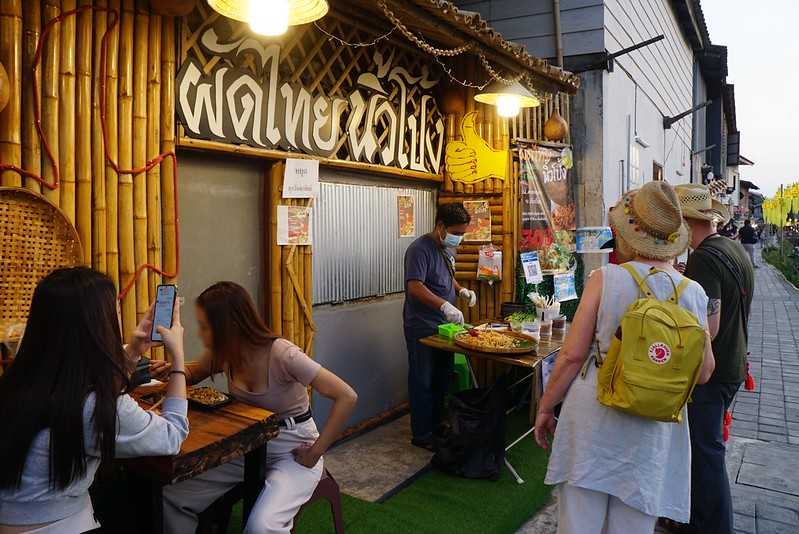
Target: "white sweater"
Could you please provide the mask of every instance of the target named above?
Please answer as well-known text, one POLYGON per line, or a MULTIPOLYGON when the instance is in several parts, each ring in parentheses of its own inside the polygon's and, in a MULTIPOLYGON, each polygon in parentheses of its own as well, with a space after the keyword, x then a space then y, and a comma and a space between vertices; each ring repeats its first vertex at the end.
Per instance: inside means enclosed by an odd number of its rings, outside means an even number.
MULTIPOLYGON (((87 396, 84 406, 83 417, 85 450, 88 456, 86 475, 64 489, 53 489, 49 480, 50 430, 46 429, 37 434, 33 441, 27 457, 19 489, 0 489, 0 525, 31 525, 58 521, 73 515, 90 505, 89 490, 100 462, 100 456, 95 446, 96 437, 92 420, 95 406, 95 394, 91 393, 87 396)), ((161 416, 145 411, 128 395, 121 395, 117 401, 117 420, 116 457, 125 458, 144 456, 176 455, 188 433, 187 400, 179 398, 167 398, 162 405, 161 416)))

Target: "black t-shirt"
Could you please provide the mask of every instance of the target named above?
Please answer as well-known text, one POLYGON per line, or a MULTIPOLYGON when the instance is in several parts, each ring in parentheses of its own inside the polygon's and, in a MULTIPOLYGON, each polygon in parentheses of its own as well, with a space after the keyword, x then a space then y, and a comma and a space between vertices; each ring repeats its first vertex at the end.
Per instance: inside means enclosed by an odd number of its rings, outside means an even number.
POLYGON ((739 238, 742 244, 757 244, 758 240, 757 234, 754 228, 750 226, 745 226, 740 229, 739 234, 739 238))
POLYGON ((703 288, 711 301, 716 299, 721 301, 721 305, 719 330, 712 343, 716 366, 710 381, 720 383, 742 383, 747 373, 745 368, 747 345, 743 314, 750 309, 754 283, 752 265, 743 247, 739 243, 719 235, 708 238, 690 255, 686 267, 685 275, 699 283, 703 288), (747 296, 742 299, 741 292, 732 272, 711 252, 706 249, 711 246, 723 253, 742 277, 741 284, 747 296))
MULTIPOLYGON (((406 251, 404 260, 405 270, 405 285, 412 280, 419 280, 434 294, 452 304, 456 303, 456 295, 453 276, 454 264, 454 259, 447 249, 441 247, 428 235, 424 235, 413 241, 406 251)), ((404 327, 406 335, 413 337, 422 337, 434 334, 437 330, 438 325, 446 322, 444 314, 439 310, 431 308, 410 296, 406 290, 406 296, 403 313, 404 327)))

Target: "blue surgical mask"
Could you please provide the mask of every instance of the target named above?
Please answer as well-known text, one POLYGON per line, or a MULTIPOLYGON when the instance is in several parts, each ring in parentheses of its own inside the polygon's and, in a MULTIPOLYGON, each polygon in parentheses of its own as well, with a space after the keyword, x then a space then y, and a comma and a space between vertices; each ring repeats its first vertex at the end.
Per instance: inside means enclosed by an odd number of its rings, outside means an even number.
POLYGON ((455 235, 445 232, 445 236, 442 239, 442 244, 446 247, 452 247, 454 248, 459 246, 463 240, 463 236, 459 236, 455 235))

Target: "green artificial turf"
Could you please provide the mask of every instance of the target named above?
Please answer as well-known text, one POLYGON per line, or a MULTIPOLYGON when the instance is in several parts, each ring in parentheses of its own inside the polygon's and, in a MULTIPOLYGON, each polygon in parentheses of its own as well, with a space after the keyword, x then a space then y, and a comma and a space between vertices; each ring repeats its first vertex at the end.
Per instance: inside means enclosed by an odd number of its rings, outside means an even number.
MULTIPOLYGON (((383 503, 373 503, 343 494, 343 510, 346 533, 351 534, 409 533, 420 534, 472 533, 497 534, 513 533, 549 500, 550 488, 543 484, 547 460, 546 455, 529 436, 510 451, 509 459, 525 481, 522 485, 517 484, 505 467, 499 481, 462 479, 433 470, 423 475, 383 503)), ((305 508, 296 525, 296 534, 326 534, 334 532, 329 505, 325 500, 305 508)), ((510 422, 511 435, 518 436, 526 419, 526 414, 517 414, 510 422)), ((228 533, 240 533, 240 507, 236 506, 228 533)))

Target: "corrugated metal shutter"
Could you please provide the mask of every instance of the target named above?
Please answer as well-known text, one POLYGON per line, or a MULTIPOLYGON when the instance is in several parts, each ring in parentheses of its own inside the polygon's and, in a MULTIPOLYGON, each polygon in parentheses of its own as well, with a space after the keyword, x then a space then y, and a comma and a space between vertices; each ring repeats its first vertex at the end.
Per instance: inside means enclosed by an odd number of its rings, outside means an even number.
POLYGON ((397 196, 406 195, 415 197, 415 220, 417 237, 433 228, 435 213, 435 195, 432 190, 416 188, 402 188, 390 186, 321 182, 320 194, 314 205, 313 216, 313 273, 314 281, 313 296, 314 304, 334 303, 404 291, 404 252, 415 238, 399 238, 397 196))

